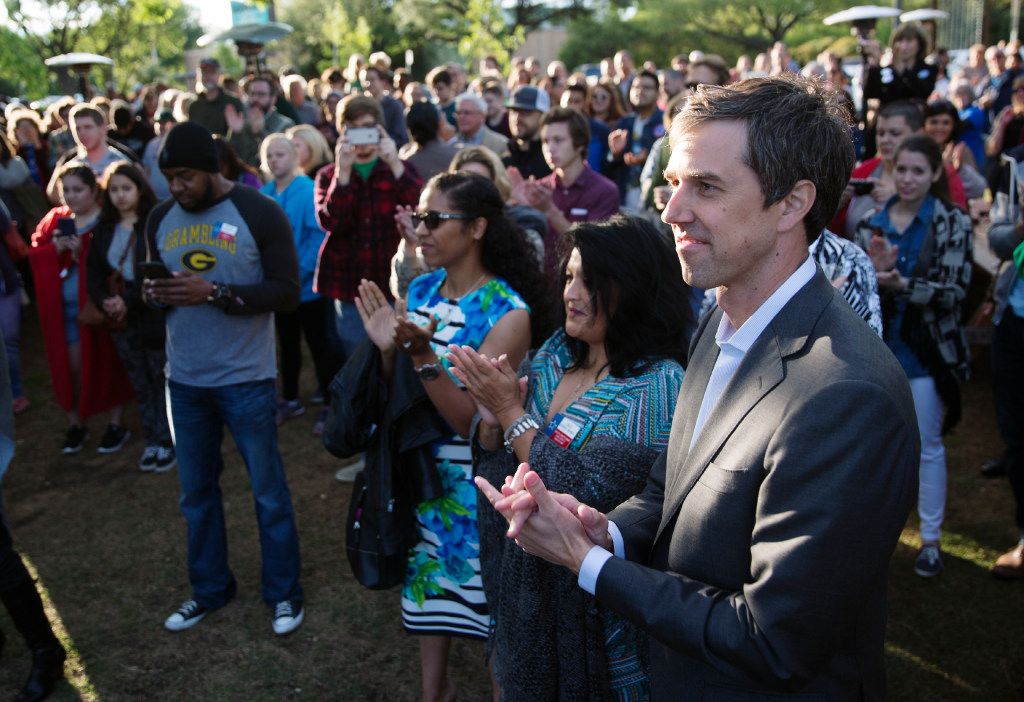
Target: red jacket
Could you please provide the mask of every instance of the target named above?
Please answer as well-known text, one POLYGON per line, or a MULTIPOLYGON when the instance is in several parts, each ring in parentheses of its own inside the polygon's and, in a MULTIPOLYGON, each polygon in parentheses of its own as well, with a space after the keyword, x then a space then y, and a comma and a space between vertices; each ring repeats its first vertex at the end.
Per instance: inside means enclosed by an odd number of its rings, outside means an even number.
MULTIPOLYGON (((71 216, 68 207, 58 207, 51 210, 40 222, 32 238, 32 248, 29 257, 35 283, 37 304, 45 349, 57 402, 66 413, 74 408, 74 389, 70 368, 65 331, 60 269, 73 262, 69 253, 58 255, 52 240, 57 227, 57 218, 71 216)), ((129 401, 133 396, 130 382, 108 332, 92 327, 79 325, 82 370, 77 408, 82 419, 105 411, 129 401)), ((79 270, 78 287, 78 304, 80 310, 87 299, 85 270, 91 236, 91 231, 81 234, 81 246, 76 264, 79 270)))
MULTIPOLYGON (((944 164, 949 185, 951 201, 963 210, 968 212, 968 205, 964 186, 955 168, 948 163, 944 164)), ((864 179, 870 177, 881 161, 881 157, 876 157, 863 162, 852 170, 851 179, 864 179)), ((848 205, 838 212, 827 227, 834 233, 844 237, 848 205)))

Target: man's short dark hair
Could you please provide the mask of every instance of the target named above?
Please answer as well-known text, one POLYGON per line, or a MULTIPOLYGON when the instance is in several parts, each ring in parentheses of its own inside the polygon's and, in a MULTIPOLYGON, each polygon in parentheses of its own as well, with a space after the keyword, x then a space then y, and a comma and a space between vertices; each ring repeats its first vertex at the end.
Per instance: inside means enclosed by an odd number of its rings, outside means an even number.
POLYGON ((642 78, 647 78, 653 81, 655 88, 657 88, 659 84, 659 80, 657 74, 651 71, 645 69, 638 72, 633 80, 638 80, 642 78))
POLYGON ((505 98, 505 91, 502 84, 499 80, 489 78, 484 80, 481 85, 481 94, 492 94, 501 98, 505 98))
POLYGON ((276 96, 280 91, 280 85, 277 78, 273 74, 267 73, 260 73, 246 78, 242 87, 247 94, 250 86, 257 82, 263 82, 267 84, 272 97, 276 96))
POLYGON ((102 111, 88 103, 81 103, 73 107, 69 115, 69 121, 73 121, 80 118, 85 118, 90 119, 95 122, 98 126, 102 126, 106 124, 106 118, 102 111))
POLYGON ((339 104, 337 111, 337 124, 339 128, 366 115, 372 115, 378 125, 383 123, 383 115, 379 102, 372 97, 359 94, 348 94, 339 104))
POLYGON ((405 118, 408 131, 413 141, 422 146, 437 138, 439 122, 439 112, 433 104, 425 101, 415 103, 407 109, 405 118))
POLYGON ((804 219, 808 244, 817 238, 828 221, 834 216, 855 160, 848 116, 836 92, 809 80, 794 75, 770 78, 753 78, 727 86, 700 86, 674 121, 671 137, 673 144, 685 133, 712 122, 731 121, 745 123, 747 140, 743 162, 753 170, 759 182, 765 209, 785 198, 800 179, 810 181, 816 188, 815 200, 804 219))
POLYGON ((877 119, 885 118, 900 117, 904 119, 911 131, 918 131, 922 129, 924 117, 921 107, 916 103, 906 100, 898 100, 887 104, 880 109, 877 116, 877 119))
POLYGON ((425 79, 430 88, 440 84, 451 86, 453 82, 450 72, 445 67, 437 67, 429 72, 425 79))
POLYGON ((571 108, 555 107, 545 113, 541 121, 541 129, 548 125, 556 123, 567 123, 569 134, 574 146, 585 159, 590 141, 590 128, 587 119, 577 111, 571 108))

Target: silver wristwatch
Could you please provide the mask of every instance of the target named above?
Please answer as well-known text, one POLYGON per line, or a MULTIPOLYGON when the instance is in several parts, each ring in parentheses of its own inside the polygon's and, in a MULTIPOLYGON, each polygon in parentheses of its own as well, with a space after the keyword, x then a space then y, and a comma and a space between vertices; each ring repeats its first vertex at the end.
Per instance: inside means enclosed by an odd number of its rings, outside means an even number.
POLYGON ((539 426, 535 420, 528 414, 523 414, 512 423, 504 433, 504 445, 507 452, 511 454, 514 450, 512 442, 520 436, 531 429, 538 430, 539 426))

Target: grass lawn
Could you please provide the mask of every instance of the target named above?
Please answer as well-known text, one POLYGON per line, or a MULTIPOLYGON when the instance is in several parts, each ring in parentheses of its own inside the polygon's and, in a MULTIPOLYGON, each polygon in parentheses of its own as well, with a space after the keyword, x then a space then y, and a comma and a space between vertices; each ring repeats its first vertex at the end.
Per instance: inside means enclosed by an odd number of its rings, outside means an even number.
MULTIPOLYGON (((140 474, 135 465, 142 447, 136 412, 129 410, 128 423, 137 437, 118 456, 102 457, 93 451, 106 419, 92 418, 90 447, 74 458, 58 453, 66 423, 52 399, 34 311, 27 311, 21 359, 34 409, 17 419, 18 451, 6 480, 5 498, 16 545, 37 573, 70 652, 69 682, 60 685, 55 700, 415 700, 418 696, 418 645, 401 631, 398 591, 369 592, 353 582, 344 554, 344 519, 351 486, 332 479, 337 463, 310 433, 315 411, 288 423, 280 434, 300 531, 307 607, 306 623, 289 638, 275 638, 270 631, 270 614, 260 599, 258 541, 247 478, 229 437, 226 441, 223 487, 233 568, 239 583, 239 598, 192 630, 174 635, 162 629, 162 620, 190 594, 185 567, 185 526, 177 507, 177 474, 140 474)), ((944 548, 946 572, 935 581, 923 581, 911 572, 917 545, 916 516, 912 517, 892 563, 887 654, 890 696, 895 699, 930 700, 949 699, 1019 700, 1024 699, 1024 583, 996 581, 986 572, 996 557, 1014 542, 1011 499, 1006 481, 980 479, 976 467, 999 448, 991 403, 987 348, 976 351, 975 378, 965 389, 965 420, 947 441, 950 485, 944 548)), ((456 641, 452 665, 462 700, 486 700, 490 691, 480 643, 456 641)), ((28 655, 4 612, 0 621, 9 638, 0 672, 0 698, 14 694, 28 669, 28 655)), ((305 391, 313 390, 307 367, 305 391)))

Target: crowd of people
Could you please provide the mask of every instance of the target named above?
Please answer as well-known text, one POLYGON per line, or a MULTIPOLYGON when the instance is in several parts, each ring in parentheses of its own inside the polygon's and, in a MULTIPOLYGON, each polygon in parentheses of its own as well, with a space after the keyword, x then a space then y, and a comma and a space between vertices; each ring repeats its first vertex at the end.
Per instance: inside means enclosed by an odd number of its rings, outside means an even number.
MULTIPOLYGON (((496 699, 680 699, 787 691, 881 695, 886 568, 915 498, 922 542, 913 570, 924 579, 940 575, 947 474, 943 437, 961 418, 960 389, 971 367, 965 335, 976 223, 990 216, 989 244, 1003 265, 992 289, 994 400, 1006 451, 982 472, 1011 477, 1022 540, 992 568, 996 577, 1024 578, 1024 345, 1024 254, 1019 162, 1024 161, 1024 78, 1020 45, 972 46, 967 65, 955 70, 914 23, 894 30, 888 49, 866 42, 859 107, 841 57, 827 51, 801 68, 783 44, 731 68, 722 57, 693 50, 661 68, 620 51, 591 76, 523 57, 505 68, 486 56, 472 75, 459 62, 436 66, 419 83, 380 52, 308 79, 291 69, 233 78, 212 57, 200 61, 193 91, 152 83, 130 95, 58 100, 40 114, 19 100, 8 103, 0 143, 0 320, 13 415, 31 411, 18 351, 23 309, 34 300, 54 394, 68 421, 58 450, 70 456, 90 446, 86 419, 110 415, 94 450, 112 455, 132 445, 123 410, 135 398, 141 422, 140 471, 179 474, 192 594, 163 624, 172 632, 190 628, 235 597, 219 482, 223 427, 231 433, 251 479, 262 557, 262 591, 275 635, 292 633, 305 619, 299 541, 277 427, 317 407, 313 430, 331 450, 358 460, 335 478, 352 481, 361 517, 401 565, 387 585, 402 585, 401 621, 420 643, 422 700, 454 700, 456 685, 447 661, 452 636, 484 640, 496 699), (301 396, 302 339, 314 364, 315 392, 301 396), (868 426, 882 435, 867 443, 857 433, 868 426)), ((43 699, 63 673, 63 648, 44 628, 5 526, 1 601, 23 608, 34 667, 20 700, 43 699)))

